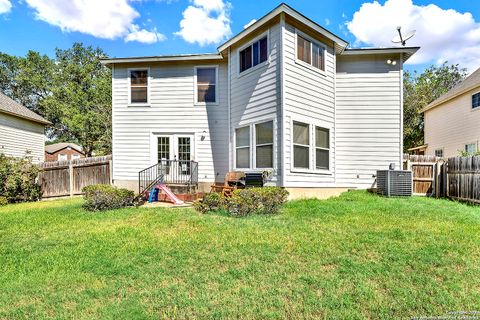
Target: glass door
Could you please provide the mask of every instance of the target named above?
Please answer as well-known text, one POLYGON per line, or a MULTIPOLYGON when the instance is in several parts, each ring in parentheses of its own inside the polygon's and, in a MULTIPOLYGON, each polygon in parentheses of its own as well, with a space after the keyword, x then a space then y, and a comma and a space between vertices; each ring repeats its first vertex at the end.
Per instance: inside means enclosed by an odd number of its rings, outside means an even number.
POLYGON ((158 175, 163 174, 166 183, 183 183, 188 182, 192 169, 190 160, 193 160, 193 136, 189 135, 173 134, 169 135, 157 135, 157 153, 156 157, 157 163, 160 163, 158 175))
POLYGON ((175 155, 178 160, 178 171, 179 177, 183 182, 190 177, 191 171, 192 149, 192 138, 188 136, 176 136, 175 143, 176 141, 176 147, 175 149, 176 153, 175 155))

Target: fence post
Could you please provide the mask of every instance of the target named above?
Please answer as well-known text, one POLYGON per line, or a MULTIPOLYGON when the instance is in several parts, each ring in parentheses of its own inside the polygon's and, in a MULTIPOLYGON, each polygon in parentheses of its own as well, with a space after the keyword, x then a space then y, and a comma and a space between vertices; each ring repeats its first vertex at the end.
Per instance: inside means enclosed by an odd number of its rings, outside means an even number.
POLYGON ((73 164, 71 160, 69 163, 69 191, 70 197, 73 197, 74 190, 73 173, 73 164))
POLYGON ((113 185, 113 160, 109 160, 108 165, 109 163, 109 177, 110 185, 113 185))

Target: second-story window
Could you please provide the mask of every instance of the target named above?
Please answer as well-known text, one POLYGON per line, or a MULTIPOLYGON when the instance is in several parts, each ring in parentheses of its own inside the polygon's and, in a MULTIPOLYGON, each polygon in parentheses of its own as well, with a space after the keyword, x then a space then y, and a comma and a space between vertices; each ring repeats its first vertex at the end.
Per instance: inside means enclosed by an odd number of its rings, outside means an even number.
POLYGON ((473 94, 472 97, 472 109, 475 109, 480 107, 480 91, 479 93, 473 94))
POLYGON ((135 104, 141 104, 148 103, 148 69, 144 69, 142 70, 130 70, 130 103, 135 104))
POLYGON ((217 103, 217 95, 216 91, 217 81, 217 69, 214 67, 196 67, 197 95, 197 102, 202 103, 217 103))
POLYGON ((268 41, 267 37, 263 37, 263 38, 253 43, 240 51, 240 73, 247 70, 268 60, 268 41))
POLYGON ((297 34, 297 59, 316 68, 325 71, 325 49, 324 47, 301 36, 297 34))

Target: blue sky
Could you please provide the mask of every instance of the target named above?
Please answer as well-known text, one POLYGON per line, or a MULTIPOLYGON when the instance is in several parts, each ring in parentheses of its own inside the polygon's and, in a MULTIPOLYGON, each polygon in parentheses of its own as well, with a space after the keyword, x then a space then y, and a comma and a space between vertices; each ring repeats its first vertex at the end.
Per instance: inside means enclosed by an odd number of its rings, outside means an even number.
MULTIPOLYGON (((239 32, 253 19, 257 19, 278 5, 279 1, 238 0, 25 0, 0 0, 0 50, 12 55, 23 55, 30 49, 53 56, 55 48, 68 48, 75 42, 102 47, 111 57, 214 52, 219 43, 230 36, 239 32)), ((412 61, 408 69, 419 68, 446 60, 468 67, 470 71, 480 66, 480 1, 414 0, 381 0, 377 2, 354 0, 321 1, 316 0, 286 1, 292 7, 350 42, 352 47, 365 46, 391 46, 390 40, 396 33, 395 26, 402 25, 404 30, 417 29, 417 36, 408 44, 422 46, 422 50, 412 61)))

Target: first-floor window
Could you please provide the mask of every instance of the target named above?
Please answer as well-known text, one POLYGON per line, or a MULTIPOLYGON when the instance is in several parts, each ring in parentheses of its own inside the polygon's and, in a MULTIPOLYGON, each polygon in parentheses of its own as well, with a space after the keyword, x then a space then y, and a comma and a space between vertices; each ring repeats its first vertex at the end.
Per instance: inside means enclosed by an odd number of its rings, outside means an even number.
POLYGON ((250 168, 250 126, 235 129, 236 155, 236 168, 250 168))
POLYGON ((292 136, 293 144, 293 167, 297 169, 318 170, 330 170, 330 130, 326 128, 306 123, 295 121, 293 121, 293 138, 292 136))
POLYGON ((475 154, 476 152, 476 144, 474 143, 470 143, 472 144, 466 144, 465 147, 465 152, 471 155, 475 154))
POLYGON ((435 156, 438 157, 443 157, 443 149, 436 149, 435 152, 435 156))
POLYGON ((273 121, 267 121, 269 122, 259 123, 255 125, 255 141, 256 161, 255 168, 273 168, 273 121))
POLYGON ((296 168, 309 169, 310 155, 310 143, 309 124, 293 121, 293 149, 294 167, 296 168))
POLYGON ((315 147, 316 151, 315 158, 315 163, 316 169, 325 170, 329 170, 329 130, 321 127, 315 126, 315 147))

